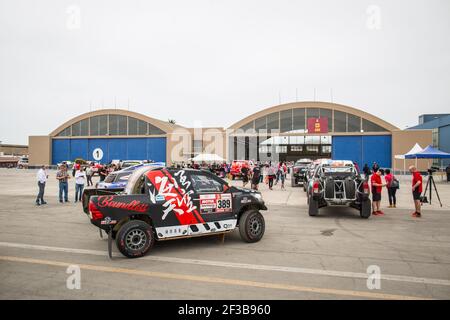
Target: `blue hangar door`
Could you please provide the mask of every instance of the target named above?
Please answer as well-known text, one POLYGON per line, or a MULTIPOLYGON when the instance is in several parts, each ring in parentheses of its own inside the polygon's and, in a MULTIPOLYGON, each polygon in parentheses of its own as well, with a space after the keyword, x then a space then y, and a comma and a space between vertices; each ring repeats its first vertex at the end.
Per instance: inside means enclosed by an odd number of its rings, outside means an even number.
POLYGON ((122 138, 88 139, 53 139, 52 144, 52 164, 56 164, 65 161, 73 161, 78 158, 93 161, 97 161, 98 157, 101 156, 100 163, 108 163, 112 160, 151 160, 159 162, 166 162, 166 138, 159 137, 157 138, 122 138))
POLYGON ((377 136, 332 136, 332 159, 339 160, 351 160, 356 162, 361 169, 366 162, 371 167, 372 163, 376 162, 383 168, 391 168, 392 150, 391 152, 392 139, 390 135, 381 135, 377 136))

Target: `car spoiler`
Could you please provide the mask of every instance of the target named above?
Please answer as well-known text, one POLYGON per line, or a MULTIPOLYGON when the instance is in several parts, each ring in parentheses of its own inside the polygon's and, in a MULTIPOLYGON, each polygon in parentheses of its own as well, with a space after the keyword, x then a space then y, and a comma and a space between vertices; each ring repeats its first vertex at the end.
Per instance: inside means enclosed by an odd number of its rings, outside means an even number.
POLYGON ((83 190, 82 201, 83 210, 87 215, 89 212, 89 204, 90 198, 91 196, 104 195, 115 195, 119 193, 123 192, 123 189, 103 189, 91 188, 87 188, 83 190))

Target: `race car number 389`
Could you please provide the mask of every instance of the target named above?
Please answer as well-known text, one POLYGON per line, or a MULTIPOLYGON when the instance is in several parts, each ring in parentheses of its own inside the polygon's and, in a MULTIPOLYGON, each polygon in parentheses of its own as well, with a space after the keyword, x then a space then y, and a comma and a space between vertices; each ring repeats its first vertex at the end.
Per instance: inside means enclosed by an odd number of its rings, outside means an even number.
POLYGON ((217 213, 232 212, 232 199, 231 194, 207 194, 205 195, 200 195, 200 209, 201 213, 217 213))

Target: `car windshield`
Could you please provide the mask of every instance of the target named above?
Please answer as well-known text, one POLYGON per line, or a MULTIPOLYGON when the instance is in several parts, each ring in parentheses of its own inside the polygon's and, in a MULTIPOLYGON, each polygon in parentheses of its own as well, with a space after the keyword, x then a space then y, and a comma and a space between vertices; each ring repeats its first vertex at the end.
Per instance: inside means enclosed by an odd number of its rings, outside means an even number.
POLYGON ((132 173, 130 172, 122 172, 124 173, 119 173, 117 176, 116 182, 117 181, 127 181, 132 173))
POLYGON ((104 182, 106 183, 110 183, 114 182, 115 178, 116 178, 116 174, 110 174, 105 178, 104 182))

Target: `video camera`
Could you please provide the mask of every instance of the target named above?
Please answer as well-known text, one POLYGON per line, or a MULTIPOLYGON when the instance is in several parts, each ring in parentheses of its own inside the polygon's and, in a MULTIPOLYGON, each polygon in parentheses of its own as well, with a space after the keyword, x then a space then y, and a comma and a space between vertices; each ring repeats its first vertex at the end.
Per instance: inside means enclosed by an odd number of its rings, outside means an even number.
POLYGON ((427 171, 430 175, 435 172, 439 171, 439 167, 436 167, 432 166, 428 169, 427 170, 427 171))

